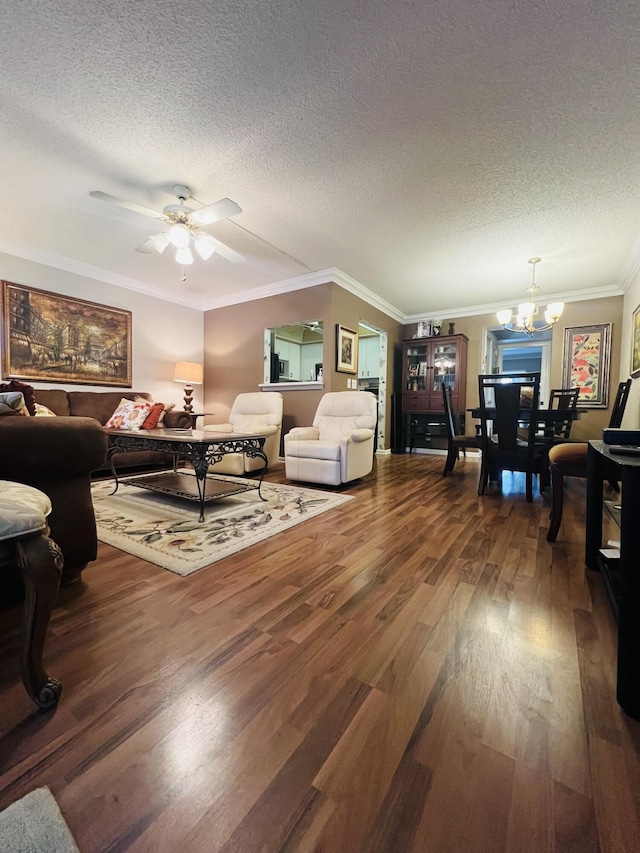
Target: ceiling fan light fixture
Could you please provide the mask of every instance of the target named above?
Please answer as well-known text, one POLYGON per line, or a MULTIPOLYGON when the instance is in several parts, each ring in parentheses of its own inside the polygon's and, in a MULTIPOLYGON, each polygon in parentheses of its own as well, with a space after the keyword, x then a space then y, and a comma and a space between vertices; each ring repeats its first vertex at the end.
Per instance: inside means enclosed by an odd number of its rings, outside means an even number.
POLYGON ((170 243, 168 232, 165 231, 158 234, 154 235, 149 238, 150 241, 160 254, 167 248, 170 243))
POLYGON ((169 229, 168 234, 168 240, 173 246, 179 249, 188 247, 191 236, 189 229, 184 224, 176 224, 169 229))
POLYGON ((188 247, 179 247, 176 252, 176 261, 182 265, 188 265, 193 263, 194 259, 192 253, 188 247))
POLYGON ((215 241, 209 235, 203 234, 197 234, 195 238, 195 247, 200 257, 204 260, 208 260, 214 253, 216 248, 215 241))

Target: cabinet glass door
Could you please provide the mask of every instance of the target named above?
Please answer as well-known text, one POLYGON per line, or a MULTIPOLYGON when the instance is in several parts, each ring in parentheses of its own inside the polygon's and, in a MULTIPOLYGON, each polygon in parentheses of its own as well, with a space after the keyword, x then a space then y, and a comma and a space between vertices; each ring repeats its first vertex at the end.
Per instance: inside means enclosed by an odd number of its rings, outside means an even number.
POLYGON ((443 381, 453 394, 455 389, 457 366, 457 350, 455 344, 446 343, 437 345, 434 347, 433 368, 433 392, 440 391, 443 381))
POLYGON ((425 391, 427 387, 426 385, 427 363, 427 344, 409 346, 406 351, 405 378, 405 387, 406 391, 425 391))

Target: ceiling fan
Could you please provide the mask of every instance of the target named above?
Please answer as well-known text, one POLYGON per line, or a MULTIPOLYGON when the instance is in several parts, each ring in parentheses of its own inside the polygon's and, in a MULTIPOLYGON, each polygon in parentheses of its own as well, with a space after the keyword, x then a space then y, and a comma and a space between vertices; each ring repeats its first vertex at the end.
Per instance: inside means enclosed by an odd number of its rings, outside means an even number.
POLYGON ((173 185, 172 190, 179 202, 166 205, 160 213, 100 191, 92 191, 88 194, 94 198, 112 203, 129 210, 165 223, 165 228, 137 247, 136 251, 144 253, 163 252, 171 245, 176 249, 175 259, 179 264, 186 265, 193 263, 192 247, 203 260, 207 260, 215 252, 231 262, 240 263, 246 261, 244 257, 201 229, 205 226, 243 212, 238 204, 227 198, 197 209, 187 206, 185 202, 192 197, 190 188, 183 185, 173 185))

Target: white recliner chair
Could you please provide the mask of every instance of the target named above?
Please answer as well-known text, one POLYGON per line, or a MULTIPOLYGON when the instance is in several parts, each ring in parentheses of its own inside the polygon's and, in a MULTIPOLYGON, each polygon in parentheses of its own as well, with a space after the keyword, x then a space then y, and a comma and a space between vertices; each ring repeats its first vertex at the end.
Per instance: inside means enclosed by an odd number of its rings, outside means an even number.
POLYGON ((285 455, 286 475, 288 479, 330 485, 339 485, 364 476, 373 468, 374 440, 377 417, 377 399, 369 392, 347 391, 327 393, 322 398, 315 415, 312 427, 295 427, 285 437, 285 455))
MULTIPOLYGON (((229 417, 229 423, 210 425, 204 427, 205 432, 251 434, 260 434, 268 436, 263 448, 270 466, 279 460, 283 412, 283 395, 278 392, 239 393, 234 402, 229 417)), ((209 467, 209 472, 225 474, 240 475, 262 468, 263 462, 260 458, 251 458, 241 453, 232 453, 226 455, 218 462, 209 467)))

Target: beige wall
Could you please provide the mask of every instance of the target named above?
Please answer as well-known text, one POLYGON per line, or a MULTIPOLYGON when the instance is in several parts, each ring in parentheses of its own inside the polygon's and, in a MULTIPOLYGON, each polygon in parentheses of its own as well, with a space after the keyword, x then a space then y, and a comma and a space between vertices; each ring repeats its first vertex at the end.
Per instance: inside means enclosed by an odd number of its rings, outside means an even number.
MULTIPOLYGON (((551 366, 551 388, 562 388, 562 368, 564 329, 568 327, 612 322, 611 362, 610 369, 609 404, 607 409, 585 409, 572 429, 572 439, 600 438, 602 429, 608 424, 611 406, 620 376, 620 355, 622 340, 623 297, 618 296, 567 303, 560 321, 553 330, 551 366)), ((467 370, 467 409, 478 404, 478 390, 477 377, 482 368, 483 341, 486 328, 498 326, 494 313, 455 319, 455 332, 464 334, 469 338, 467 370)), ((474 434, 474 423, 467 416, 466 423, 466 434, 474 434)), ((415 330, 415 324, 405 327, 405 336, 410 338, 415 330)), ((442 326, 444 332, 449 324, 445 321, 442 326)))
MULTIPOLYGON (((356 331, 361 320, 388 332, 390 356, 388 366, 387 397, 392 392, 393 356, 395 347, 401 336, 401 324, 334 283, 329 282, 318 286, 208 311, 204 316, 205 411, 214 413, 206 422, 224 423, 237 393, 258 391, 264 377, 264 329, 307 320, 322 320, 324 325, 323 364, 324 390, 287 390, 287 383, 282 383, 281 388, 284 398, 283 434, 294 426, 311 424, 320 398, 325 392, 347 390, 347 374, 335 372, 335 324, 339 323, 356 331)), ((390 447, 390 405, 388 401, 385 434, 385 446, 390 447)))
MULTIPOLYGON (((132 311, 132 389, 138 391, 148 391, 158 401, 175 403, 177 408, 183 408, 183 392, 181 386, 173 381, 175 361, 201 361, 203 345, 203 315, 200 310, 189 308, 99 281, 10 255, 0 254, 0 278, 13 282, 126 310, 132 311)), ((99 389, 106 386, 89 386, 64 384, 51 382, 32 382, 35 388, 61 387, 70 390, 99 389)), ((197 386, 194 390, 194 410, 202 410, 202 388, 197 386)))
MULTIPOLYGON (((640 270, 625 293, 623 305, 621 361, 620 368, 620 382, 631 376, 633 338, 633 313, 640 304, 640 270)), ((633 381, 623 421, 623 427, 633 429, 640 429, 640 376, 633 381)))

